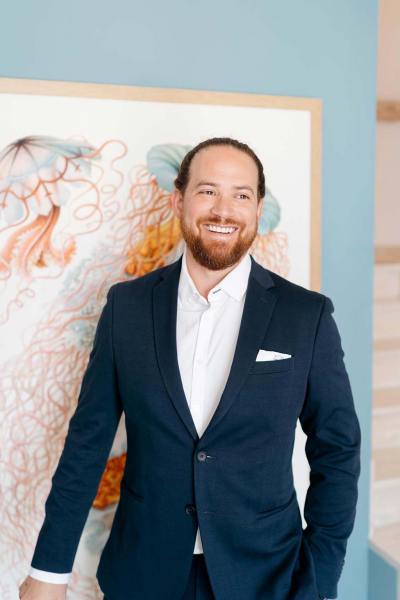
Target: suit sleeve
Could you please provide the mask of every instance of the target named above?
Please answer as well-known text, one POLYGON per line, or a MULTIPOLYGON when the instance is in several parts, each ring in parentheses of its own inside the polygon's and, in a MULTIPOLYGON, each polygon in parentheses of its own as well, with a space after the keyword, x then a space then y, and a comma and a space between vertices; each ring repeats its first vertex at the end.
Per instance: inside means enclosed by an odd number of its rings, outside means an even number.
POLYGON ((63 574, 71 572, 78 544, 110 452, 122 412, 122 405, 118 390, 114 362, 112 333, 113 325, 113 301, 116 285, 109 289, 106 303, 100 316, 88 362, 82 381, 76 409, 70 421, 62 453, 52 479, 52 485, 45 504, 45 518, 39 534, 30 567, 40 570, 63 574))
POLYGON ((316 333, 304 404, 299 418, 303 430, 307 436, 305 449, 310 468, 310 482, 305 499, 304 518, 307 524, 303 534, 309 546, 314 562, 318 590, 321 597, 337 598, 337 585, 343 568, 347 542, 354 525, 358 495, 358 480, 360 473, 360 459, 361 431, 354 404, 351 387, 344 362, 340 335, 335 321, 332 315, 335 307, 329 297, 325 296, 316 333))

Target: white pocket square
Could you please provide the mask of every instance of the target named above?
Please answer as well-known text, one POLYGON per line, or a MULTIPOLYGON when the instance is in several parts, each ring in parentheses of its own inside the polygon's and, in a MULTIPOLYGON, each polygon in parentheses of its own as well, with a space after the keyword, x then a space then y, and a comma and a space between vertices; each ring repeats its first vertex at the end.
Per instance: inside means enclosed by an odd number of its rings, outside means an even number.
POLYGON ((289 354, 281 353, 276 351, 260 349, 257 355, 256 360, 257 361, 266 361, 277 360, 286 358, 290 358, 292 356, 289 354))

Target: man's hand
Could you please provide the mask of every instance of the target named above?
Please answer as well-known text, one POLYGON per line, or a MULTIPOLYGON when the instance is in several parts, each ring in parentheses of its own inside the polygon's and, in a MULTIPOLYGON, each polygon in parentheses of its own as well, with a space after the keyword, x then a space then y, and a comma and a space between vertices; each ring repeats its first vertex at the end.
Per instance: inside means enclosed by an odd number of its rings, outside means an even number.
POLYGON ((19 588, 19 596, 20 600, 66 600, 67 584, 57 584, 40 581, 29 576, 28 575, 19 588))

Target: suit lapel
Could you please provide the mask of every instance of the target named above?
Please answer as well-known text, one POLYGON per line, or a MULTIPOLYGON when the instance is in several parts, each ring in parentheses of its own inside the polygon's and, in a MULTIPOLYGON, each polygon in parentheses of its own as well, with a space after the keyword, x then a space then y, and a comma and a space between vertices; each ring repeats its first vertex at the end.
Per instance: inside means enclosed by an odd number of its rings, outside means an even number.
MULTIPOLYGON (((202 439, 220 421, 229 409, 241 387, 255 359, 268 327, 277 298, 271 290, 275 286, 268 270, 259 265, 250 254, 252 261, 244 307, 235 351, 227 382, 217 407, 204 433, 202 439)), ((177 303, 178 287, 182 261, 182 256, 161 273, 161 281, 153 287, 153 317, 156 351, 160 370, 168 392, 178 414, 196 442, 199 438, 184 391, 180 374, 177 356, 176 331, 177 303)))
POLYGON ((193 437, 199 439, 196 429, 184 391, 180 374, 177 355, 176 332, 177 302, 178 287, 182 261, 182 257, 162 272, 162 280, 153 287, 153 320, 155 336, 156 353, 161 373, 168 392, 178 414, 193 437))

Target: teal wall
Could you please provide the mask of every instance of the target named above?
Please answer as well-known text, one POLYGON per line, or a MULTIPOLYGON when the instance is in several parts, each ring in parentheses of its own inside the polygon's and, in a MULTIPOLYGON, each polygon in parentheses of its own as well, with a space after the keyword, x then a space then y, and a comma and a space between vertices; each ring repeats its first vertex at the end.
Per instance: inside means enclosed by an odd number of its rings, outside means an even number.
POLYGON ((0 43, 0 76, 125 84, 317 97, 323 99, 323 216, 322 239, 322 291, 333 299, 362 431, 362 470, 355 527, 349 542, 345 565, 339 587, 339 600, 367 599, 367 579, 371 402, 373 242, 377 0, 180 0, 171 2, 147 0, 140 3, 133 0, 71 0, 67 2, 52 0, 14 1, 3 4, 0 43))
POLYGON ((397 595, 398 583, 398 575, 396 567, 392 563, 385 560, 381 555, 376 552, 374 548, 370 548, 369 552, 368 587, 368 600, 397 600, 400 596, 397 595))

